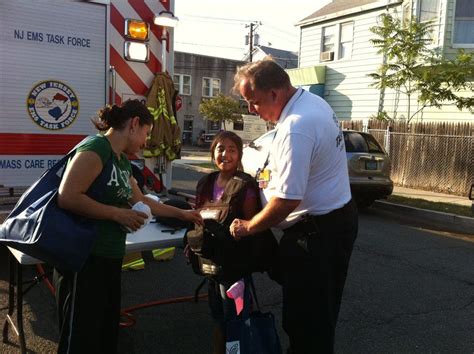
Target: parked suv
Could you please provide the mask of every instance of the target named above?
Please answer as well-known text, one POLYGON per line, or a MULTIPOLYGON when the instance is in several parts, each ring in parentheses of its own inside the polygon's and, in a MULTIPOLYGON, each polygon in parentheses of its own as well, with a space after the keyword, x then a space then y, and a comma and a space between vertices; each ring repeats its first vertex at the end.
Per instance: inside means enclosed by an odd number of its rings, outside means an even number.
MULTIPOLYGON (((377 199, 381 199, 385 198, 391 194, 393 189, 393 183, 390 177, 390 173, 391 165, 389 157, 377 141, 371 134, 362 132, 345 130, 344 135, 350 182, 352 194, 357 203, 360 208, 365 208, 369 206, 377 199)), ((258 168, 262 167, 266 159, 275 134, 275 130, 271 130, 253 141, 244 147, 242 162, 244 171, 254 176, 258 168)))

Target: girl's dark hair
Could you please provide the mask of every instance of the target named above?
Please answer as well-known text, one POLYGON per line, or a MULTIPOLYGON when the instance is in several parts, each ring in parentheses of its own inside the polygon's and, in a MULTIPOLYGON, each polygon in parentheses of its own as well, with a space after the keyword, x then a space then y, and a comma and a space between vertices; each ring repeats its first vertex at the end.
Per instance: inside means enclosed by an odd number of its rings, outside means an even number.
POLYGON ((240 160, 242 159, 243 151, 243 144, 242 140, 236 133, 229 131, 220 131, 214 138, 212 142, 210 147, 211 157, 212 161, 215 161, 215 157, 214 154, 217 144, 221 143, 223 140, 228 139, 232 141, 236 146, 238 151, 239 157, 239 164, 238 168, 241 170, 243 169, 240 160))
POLYGON ((114 105, 112 106, 106 106, 98 112, 97 118, 91 120, 95 127, 100 131, 105 131, 110 128, 114 128, 120 130, 125 128, 127 121, 132 118, 138 116, 140 125, 153 125, 153 117, 147 107, 137 99, 125 101, 121 106, 114 105))

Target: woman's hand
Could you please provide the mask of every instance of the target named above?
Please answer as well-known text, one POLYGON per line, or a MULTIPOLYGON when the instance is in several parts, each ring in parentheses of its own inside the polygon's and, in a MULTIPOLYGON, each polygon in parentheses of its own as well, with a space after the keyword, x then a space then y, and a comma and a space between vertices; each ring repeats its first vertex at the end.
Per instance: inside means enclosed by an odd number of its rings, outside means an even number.
POLYGON ((125 227, 133 232, 138 230, 145 222, 148 217, 145 213, 129 209, 117 208, 117 213, 115 214, 114 221, 125 227))
POLYGON ((196 210, 186 210, 180 209, 182 213, 182 215, 181 219, 185 221, 187 221, 200 225, 204 225, 204 223, 201 214, 196 210))
POLYGON ((234 219, 231 224, 229 228, 229 230, 231 234, 236 240, 240 240, 243 237, 250 235, 251 233, 249 229, 250 227, 250 222, 246 220, 238 219, 234 219))

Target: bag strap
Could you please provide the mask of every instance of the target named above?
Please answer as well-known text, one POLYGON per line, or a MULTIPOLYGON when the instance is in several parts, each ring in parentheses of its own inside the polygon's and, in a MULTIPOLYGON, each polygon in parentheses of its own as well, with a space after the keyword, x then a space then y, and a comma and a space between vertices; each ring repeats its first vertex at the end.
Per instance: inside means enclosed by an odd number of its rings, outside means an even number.
POLYGON ((260 310, 260 305, 257 296, 255 285, 253 279, 253 278, 250 274, 250 282, 249 280, 250 286, 250 293, 255 301, 256 307, 259 312, 260 310))

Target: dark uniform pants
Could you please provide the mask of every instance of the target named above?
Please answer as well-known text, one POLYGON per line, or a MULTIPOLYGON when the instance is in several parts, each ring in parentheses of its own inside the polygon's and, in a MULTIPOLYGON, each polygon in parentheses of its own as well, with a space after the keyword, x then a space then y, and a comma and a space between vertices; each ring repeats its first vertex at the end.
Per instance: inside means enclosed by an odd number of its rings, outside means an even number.
POLYGON ((283 293, 283 327, 290 339, 290 354, 312 353, 334 353, 334 336, 343 290, 353 246, 357 235, 358 225, 357 209, 354 202, 351 201, 343 207, 325 215, 319 216, 309 216, 286 230, 280 242, 279 253, 283 293))

